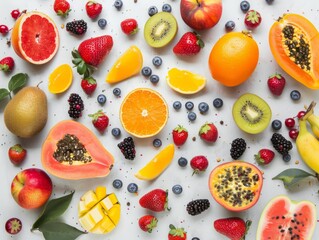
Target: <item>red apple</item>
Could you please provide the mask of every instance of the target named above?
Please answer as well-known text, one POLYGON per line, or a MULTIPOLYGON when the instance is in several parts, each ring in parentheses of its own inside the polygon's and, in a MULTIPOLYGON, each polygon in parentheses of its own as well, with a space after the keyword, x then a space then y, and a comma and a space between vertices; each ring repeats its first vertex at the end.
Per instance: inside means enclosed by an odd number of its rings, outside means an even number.
POLYGON ((209 29, 216 25, 221 18, 222 10, 222 0, 181 0, 180 5, 180 10, 181 16, 185 23, 190 27, 196 30, 204 30, 209 29))
POLYGON ((16 202, 22 207, 26 209, 33 209, 38 208, 45 204, 51 196, 52 190, 52 182, 50 178, 47 173, 40 169, 34 168, 30 168, 22 171, 17 174, 13 180, 11 186, 11 193, 16 202))

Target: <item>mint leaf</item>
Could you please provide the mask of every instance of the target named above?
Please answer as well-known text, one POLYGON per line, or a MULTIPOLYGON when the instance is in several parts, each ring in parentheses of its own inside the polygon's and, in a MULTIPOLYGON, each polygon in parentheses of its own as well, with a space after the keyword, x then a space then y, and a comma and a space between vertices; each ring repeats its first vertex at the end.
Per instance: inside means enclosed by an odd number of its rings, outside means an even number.
POLYGON ((28 75, 25 73, 19 73, 13 76, 12 76, 8 84, 8 88, 10 92, 14 92, 21 88, 21 87, 25 86, 25 85, 27 81, 28 75))
POLYGON ((10 96, 10 93, 7 89, 3 88, 1 88, 0 91, 0 101, 1 101, 7 97, 9 94, 10 96))
POLYGON ((57 222, 48 222, 40 226, 39 230, 43 233, 44 238, 47 240, 73 240, 80 236, 81 235, 87 233, 82 231, 78 229, 65 223, 57 222))
POLYGON ((47 223, 48 222, 53 220, 60 216, 65 212, 69 205, 72 199, 74 192, 73 192, 68 195, 58 198, 50 200, 49 200, 40 216, 33 225, 31 231, 36 229, 40 229, 42 225, 47 223))
POLYGON ((282 180, 284 184, 285 188, 289 189, 290 188, 297 183, 306 178, 311 176, 316 178, 316 176, 303 170, 295 168, 290 168, 292 169, 287 169, 282 172, 276 176, 271 179, 274 180, 282 180))

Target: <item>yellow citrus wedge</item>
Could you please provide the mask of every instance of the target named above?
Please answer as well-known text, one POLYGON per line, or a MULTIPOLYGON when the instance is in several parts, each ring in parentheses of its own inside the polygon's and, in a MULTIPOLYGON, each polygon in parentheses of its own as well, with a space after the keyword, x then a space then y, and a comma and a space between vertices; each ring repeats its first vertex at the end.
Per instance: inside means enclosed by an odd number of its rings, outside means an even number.
POLYGON ((142 54, 140 50, 137 46, 133 45, 120 56, 114 64, 110 70, 106 78, 106 82, 111 83, 116 83, 122 81, 131 77, 140 72, 143 65, 143 58, 142 54))
POLYGON ((168 71, 168 74, 166 78, 167 82, 167 83, 170 87, 171 88, 176 91, 183 94, 193 94, 198 92, 203 89, 206 85, 206 79, 205 77, 195 73, 186 70, 182 70, 175 68, 173 68, 168 71))
POLYGON ((156 178, 169 166, 173 159, 175 149, 174 144, 170 144, 167 146, 162 150, 150 161, 142 168, 135 174, 135 177, 142 180, 153 180, 156 178))
POLYGON ((65 91, 71 86, 73 79, 73 74, 71 66, 67 64, 63 64, 59 66, 50 74, 49 79, 48 88, 50 92, 54 94, 61 93, 65 91))

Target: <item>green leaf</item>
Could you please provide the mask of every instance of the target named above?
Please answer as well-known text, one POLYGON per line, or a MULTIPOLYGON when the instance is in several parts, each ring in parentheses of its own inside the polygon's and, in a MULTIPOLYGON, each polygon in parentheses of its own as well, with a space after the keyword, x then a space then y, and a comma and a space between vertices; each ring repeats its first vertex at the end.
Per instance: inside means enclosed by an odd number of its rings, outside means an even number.
POLYGON ((77 72, 81 75, 83 75, 87 70, 87 66, 84 61, 81 61, 77 67, 77 72))
POLYGON ((73 240, 80 236, 81 235, 87 233, 82 231, 78 229, 65 223, 59 222, 49 222, 40 226, 39 230, 43 233, 44 238, 47 240, 73 240))
POLYGON ((10 96, 10 92, 6 89, 5 88, 1 88, 0 91, 0 101, 4 100, 9 94, 10 96))
POLYGON ((44 224, 55 219, 60 216, 65 212, 69 205, 72 199, 74 192, 73 192, 68 195, 58 198, 50 200, 49 200, 40 216, 33 225, 31 230, 34 230, 40 228, 44 224))
POLYGON ((10 92, 14 92, 22 87, 26 84, 28 76, 26 73, 19 73, 15 75, 13 75, 8 84, 8 88, 10 92))
POLYGON ((316 177, 315 175, 307 172, 303 170, 295 168, 290 168, 292 169, 287 169, 282 172, 276 176, 271 179, 276 180, 282 180, 284 184, 285 188, 289 189, 291 187, 295 184, 308 177, 316 177))

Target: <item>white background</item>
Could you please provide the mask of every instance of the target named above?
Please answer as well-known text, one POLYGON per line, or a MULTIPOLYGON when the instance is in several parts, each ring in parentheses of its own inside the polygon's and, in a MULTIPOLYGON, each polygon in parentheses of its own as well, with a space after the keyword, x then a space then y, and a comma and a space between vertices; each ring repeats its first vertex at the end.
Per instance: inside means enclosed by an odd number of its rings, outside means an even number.
MULTIPOLYGON (((67 19, 59 18, 53 11, 53 1, 43 0, 32 0, 28 1, 10 0, 0 5, 0 24, 6 24, 11 28, 15 22, 10 15, 11 10, 16 9, 39 10, 51 16, 56 23, 60 33, 61 45, 55 58, 44 66, 34 66, 19 59, 11 47, 7 47, 6 40, 10 35, 0 37, 0 58, 10 55, 16 60, 16 66, 13 73, 9 74, 0 73, 0 87, 7 87, 8 81, 13 74, 24 72, 30 76, 28 85, 34 86, 43 81, 40 87, 47 93, 49 112, 47 125, 40 134, 30 139, 20 139, 12 135, 5 127, 3 121, 3 110, 7 101, 0 102, 1 135, 0 140, 1 157, 0 178, 0 239, 17 239, 30 240, 43 239, 42 233, 30 233, 31 226, 42 210, 26 210, 19 207, 11 196, 10 185, 13 178, 20 170, 32 167, 41 168, 41 146, 50 128, 60 120, 69 119, 67 99, 70 93, 75 92, 80 94, 84 100, 85 109, 79 121, 95 132, 106 148, 114 155, 115 165, 110 175, 105 178, 75 181, 62 180, 51 175, 54 186, 52 199, 76 190, 70 206, 62 219, 68 224, 81 228, 77 216, 77 205, 80 197, 83 193, 100 185, 105 185, 110 193, 115 191, 122 205, 121 221, 116 229, 108 235, 83 235, 78 239, 122 239, 145 239, 162 240, 167 238, 168 226, 171 223, 186 230, 190 239, 196 236, 202 240, 225 239, 213 229, 213 221, 222 217, 239 216, 246 220, 251 219, 253 223, 246 239, 254 240, 259 218, 264 207, 271 198, 280 194, 287 194, 293 201, 309 200, 317 205, 319 198, 318 194, 319 184, 314 181, 306 182, 292 191, 287 191, 280 182, 270 179, 285 169, 295 167, 309 170, 298 156, 295 145, 292 151, 292 160, 285 164, 278 153, 271 165, 261 168, 264 172, 264 185, 260 199, 254 207, 244 212, 236 214, 225 210, 213 200, 208 189, 208 177, 211 170, 218 165, 217 158, 223 162, 231 161, 229 153, 230 143, 234 138, 241 137, 247 141, 248 148, 242 157, 246 162, 255 163, 253 156, 260 148, 271 147, 270 139, 273 132, 270 126, 262 133, 257 135, 248 135, 240 131, 234 123, 231 114, 232 103, 242 94, 249 92, 257 94, 266 100, 271 107, 274 119, 280 119, 283 123, 286 118, 294 116, 313 100, 319 101, 317 91, 309 90, 285 74, 274 61, 268 45, 268 32, 271 25, 283 13, 292 12, 304 15, 319 28, 319 2, 314 0, 303 1, 297 0, 275 0, 274 5, 268 5, 265 0, 251 1, 251 8, 259 11, 263 18, 261 26, 252 33, 259 46, 260 56, 257 68, 247 82, 238 87, 228 88, 222 86, 211 78, 207 62, 210 51, 214 43, 225 33, 224 26, 229 19, 236 22, 236 31, 244 30, 244 15, 239 8, 240 0, 224 0, 222 18, 215 28, 201 33, 206 46, 196 57, 180 58, 172 54, 172 48, 184 33, 191 30, 181 19, 179 11, 179 1, 168 0, 164 1, 146 0, 124 0, 124 5, 121 11, 115 10, 112 0, 104 1, 101 17, 107 18, 108 24, 104 30, 99 29, 97 22, 89 19, 86 15, 84 8, 85 0, 70 0, 72 11, 67 19), (154 138, 142 139, 135 139, 137 156, 133 162, 125 160, 116 145, 122 139, 129 135, 122 129, 118 116, 119 107, 124 96, 136 87, 148 87, 159 91, 165 98, 169 106, 169 118, 166 126, 157 137, 163 141, 163 147, 172 142, 171 130, 179 124, 185 125, 189 132, 189 138, 186 144, 176 150, 174 160, 168 169, 155 182, 144 182, 134 178, 134 173, 160 151, 151 145, 154 138), (99 83, 97 89, 91 97, 87 97, 80 87, 80 77, 74 68, 73 84, 65 94, 53 95, 47 91, 48 76, 59 64, 66 63, 72 65, 71 52, 84 39, 109 33, 113 36, 114 46, 110 54, 94 74, 99 83), (153 49, 146 44, 143 35, 144 24, 148 17, 147 8, 154 5, 161 9, 163 3, 170 3, 179 25, 177 36, 171 44, 159 50, 153 49), (108 71, 118 57, 132 44, 136 44, 142 51, 145 66, 151 66, 154 73, 160 75, 160 81, 156 86, 140 75, 115 85, 108 85, 104 80, 108 71), (145 193, 155 188, 169 189, 169 203, 172 211, 156 214, 159 220, 158 227, 150 234, 142 232, 137 225, 139 217, 149 212, 139 206, 138 199, 145 193), (168 70, 173 67, 185 69, 204 75, 208 79, 206 88, 198 94, 186 97, 171 90, 164 81, 168 70), (110 118, 111 125, 106 133, 102 135, 96 131, 87 115, 101 109, 95 98, 103 91, 108 99, 103 109, 110 118), (183 156, 190 160, 193 156, 202 154, 208 157, 210 164, 206 172, 198 176, 192 176, 192 171, 189 165, 184 170, 177 165, 178 158, 183 156), (218 128, 220 137, 214 145, 207 145, 200 140, 197 135, 200 126, 206 122, 214 122, 218 128), (287 85, 281 97, 274 97, 267 88, 267 77, 276 72, 283 73, 287 80, 287 85), (19 142, 29 151, 26 161, 19 167, 13 166, 6 155, 9 147, 19 142), (74 37, 60 26, 73 19, 82 19, 88 22, 88 32, 82 37, 74 37), (200 215, 192 217, 187 214, 185 207, 188 202, 198 198, 208 198, 211 203, 210 209, 200 215), (120 31, 120 22, 127 18, 137 18, 140 30, 135 36, 128 37, 120 31), (9 217, 19 217, 23 223, 23 229, 16 237, 5 233, 4 224, 9 217), (197 118, 194 123, 189 123, 184 103, 188 100, 194 101, 197 118), (210 109, 207 115, 200 115, 196 107, 201 100, 209 103, 210 109), (132 181, 139 185, 139 195, 127 193, 126 187, 132 181), (224 101, 224 107, 217 111, 212 107, 212 100, 220 96, 224 101), (303 94, 299 102, 293 102, 289 95, 292 89, 297 89, 303 94), (172 194, 171 187, 176 184, 182 184, 184 191, 180 196, 172 194), (112 181, 117 178, 122 179, 124 186, 120 191, 112 188, 112 181), (152 66, 152 58, 159 54, 163 60, 163 65, 158 68, 152 66), (121 127, 122 131, 121 139, 116 139, 111 134, 111 127, 121 127), (172 103, 179 99, 184 105, 180 111, 173 110, 172 103), (122 89, 122 98, 113 97, 112 91, 115 86, 122 89), (196 141, 191 140, 196 136, 196 141)), ((288 138, 288 130, 283 126, 279 132, 288 138)), ((319 236, 318 226, 314 236, 319 236)))

